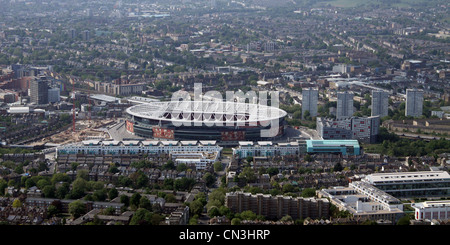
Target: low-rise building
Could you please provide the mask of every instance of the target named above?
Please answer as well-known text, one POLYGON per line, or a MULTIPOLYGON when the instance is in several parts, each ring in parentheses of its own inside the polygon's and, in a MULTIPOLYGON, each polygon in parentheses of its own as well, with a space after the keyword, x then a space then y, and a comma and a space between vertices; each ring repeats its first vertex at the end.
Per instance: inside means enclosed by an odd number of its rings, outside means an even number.
POLYGON ((274 196, 262 194, 258 194, 254 195, 250 193, 238 192, 233 192, 231 193, 227 193, 225 199, 225 205, 234 212, 240 213, 249 210, 258 215, 262 215, 270 219, 280 219, 287 215, 291 216, 294 220, 297 219, 313 218, 311 219, 322 218, 329 218, 329 212, 330 204, 326 198, 302 198, 300 197, 294 198, 290 196, 284 196, 280 195, 274 196))
POLYGON ((434 219, 445 221, 449 221, 450 219, 450 201, 448 200, 441 200, 437 201, 429 201, 418 203, 412 203, 411 206, 415 210, 414 213, 415 220, 428 220, 430 221, 434 219))
POLYGON ((423 197, 446 197, 450 196, 450 176, 448 172, 444 171, 418 171, 416 172, 405 172, 383 173, 376 173, 365 176, 361 181, 363 181, 374 186, 379 189, 389 194, 398 198, 423 197))
POLYGON ((350 183, 348 187, 339 186, 328 189, 323 189, 317 192, 318 197, 328 198, 332 204, 342 211, 347 211, 355 218, 361 220, 387 220, 394 224, 404 215, 403 208, 403 204, 396 198, 362 181, 355 181, 350 183))

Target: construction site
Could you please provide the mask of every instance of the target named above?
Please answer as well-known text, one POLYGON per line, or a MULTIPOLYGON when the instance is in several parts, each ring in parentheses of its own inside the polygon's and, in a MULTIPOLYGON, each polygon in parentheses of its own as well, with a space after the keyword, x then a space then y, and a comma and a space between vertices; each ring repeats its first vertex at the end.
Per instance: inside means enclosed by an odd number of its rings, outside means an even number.
POLYGON ((116 123, 117 119, 88 119, 84 120, 76 120, 73 126, 61 132, 42 139, 29 144, 30 145, 38 145, 51 144, 60 145, 72 143, 90 139, 109 139, 108 127, 116 123))

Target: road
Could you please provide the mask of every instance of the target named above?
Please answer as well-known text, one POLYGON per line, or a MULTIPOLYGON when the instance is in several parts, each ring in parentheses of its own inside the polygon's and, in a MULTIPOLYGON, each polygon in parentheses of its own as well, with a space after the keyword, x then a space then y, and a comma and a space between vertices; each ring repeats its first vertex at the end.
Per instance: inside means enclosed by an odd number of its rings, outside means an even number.
POLYGON ((126 130, 125 124, 125 120, 123 119, 119 119, 117 123, 112 126, 107 128, 107 131, 110 136, 113 140, 120 141, 124 140, 125 139, 142 139, 141 137, 131 134, 126 130))

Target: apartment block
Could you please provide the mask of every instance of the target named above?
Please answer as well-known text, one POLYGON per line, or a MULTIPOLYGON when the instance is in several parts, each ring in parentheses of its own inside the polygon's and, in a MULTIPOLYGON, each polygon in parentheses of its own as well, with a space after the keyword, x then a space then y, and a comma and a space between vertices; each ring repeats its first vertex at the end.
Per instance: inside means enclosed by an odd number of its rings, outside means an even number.
POLYGON ((371 117, 354 117, 337 119, 325 118, 317 117, 316 129, 319 136, 323 139, 356 139, 362 142, 372 143, 375 142, 379 133, 380 120, 380 116, 375 116, 371 117))
POLYGON ((344 92, 338 92, 337 95, 337 107, 336 116, 338 119, 343 118, 345 118, 353 116, 354 111, 353 106, 353 100, 354 94, 351 92, 346 91, 344 92))
POLYGON ((318 107, 318 89, 316 88, 303 88, 302 91, 302 118, 304 119, 306 110, 310 112, 309 113, 311 117, 316 117, 317 115, 318 107))
POLYGON ((423 109, 423 90, 413 89, 407 89, 406 92, 406 99, 405 116, 419 117, 422 115, 423 109))
POLYGON ((255 194, 240 192, 234 192, 232 193, 227 193, 226 196, 225 205, 234 212, 240 213, 249 210, 258 215, 262 215, 270 219, 279 219, 287 215, 291 216, 294 220, 299 219, 311 218, 314 219, 328 218, 330 205, 329 201, 325 198, 301 198, 299 197, 295 198, 288 196, 284 196, 280 195, 274 196, 262 194, 255 194))
POLYGON ((389 96, 388 92, 379 90, 372 90, 371 116, 378 116, 383 117, 388 116, 388 106, 389 96))

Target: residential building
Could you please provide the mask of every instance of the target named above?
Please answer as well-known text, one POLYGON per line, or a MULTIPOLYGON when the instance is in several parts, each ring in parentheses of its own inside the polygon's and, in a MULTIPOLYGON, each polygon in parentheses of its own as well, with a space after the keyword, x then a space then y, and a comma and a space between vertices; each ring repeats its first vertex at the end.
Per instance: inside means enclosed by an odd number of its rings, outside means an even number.
POLYGON ((366 143, 371 143, 376 142, 378 133, 379 135, 380 117, 378 116, 373 116, 371 117, 354 117, 337 119, 325 118, 318 117, 316 120, 316 129, 319 136, 323 139, 355 139, 366 143))
POLYGON ((48 82, 46 78, 47 77, 41 76, 33 79, 30 83, 30 102, 38 105, 43 104, 47 104, 48 102, 48 82))
POLYGON ((423 90, 413 89, 407 89, 406 92, 406 99, 405 116, 419 117, 422 115, 423 107, 423 90))
POLYGON ((380 118, 387 116, 388 116, 389 96, 388 92, 379 90, 372 90, 372 95, 371 112, 371 116, 380 116, 380 118))
POLYGON ((302 119, 305 119, 305 112, 308 111, 311 117, 312 118, 317 116, 318 106, 318 89, 316 88, 303 88, 302 91, 302 119))
POLYGON ((297 155, 300 153, 299 142, 274 143, 270 141, 259 141, 255 143, 251 141, 239 141, 239 147, 233 149, 233 155, 237 155, 241 158, 245 158, 249 156, 259 157, 260 156, 276 156, 293 155, 297 155))
POLYGON ((168 154, 175 163, 185 163, 189 165, 195 165, 196 169, 204 169, 219 159, 221 153, 222 147, 218 146, 215 141, 141 141, 137 140, 121 141, 110 141, 88 140, 83 142, 80 144, 70 144, 57 147, 56 152, 56 157, 71 154, 81 154, 103 156, 108 155, 117 156, 125 154, 139 155, 140 154, 168 154))
POLYGON ((130 84, 116 84, 104 82, 95 82, 95 90, 100 92, 114 95, 125 96, 136 94, 142 94, 142 91, 144 91, 146 87, 146 85, 142 83, 130 84))
POLYGON ((328 218, 330 205, 329 201, 325 198, 302 198, 300 197, 294 198, 290 196, 285 196, 279 195, 275 196, 262 194, 255 194, 240 192, 233 192, 231 193, 226 193, 225 204, 231 211, 238 213, 249 210, 253 212, 257 215, 262 215, 270 219, 280 219, 287 215, 291 216, 294 220, 299 219, 311 218, 313 219, 328 218))
POLYGON ((353 100, 354 94, 351 92, 346 91, 344 92, 338 92, 337 95, 337 108, 336 117, 337 119, 350 117, 353 116, 354 111, 353 106, 353 100))

